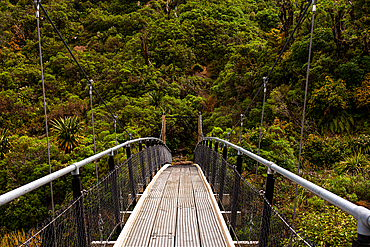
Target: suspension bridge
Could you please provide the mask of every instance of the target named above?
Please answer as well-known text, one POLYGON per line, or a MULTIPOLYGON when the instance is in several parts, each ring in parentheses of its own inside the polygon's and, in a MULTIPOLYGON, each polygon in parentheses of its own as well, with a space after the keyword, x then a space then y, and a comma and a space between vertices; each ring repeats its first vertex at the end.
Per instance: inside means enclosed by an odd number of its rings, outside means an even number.
MULTIPOLYGON (((63 176, 72 176, 73 200, 59 210, 24 241, 16 246, 76 246, 80 247, 91 246, 137 247, 146 246, 257 246, 261 247, 272 246, 315 246, 315 243, 301 235, 290 222, 273 207, 275 174, 279 174, 351 215, 357 220, 357 239, 353 239, 352 246, 357 247, 370 246, 370 210, 352 203, 316 185, 264 158, 226 140, 213 137, 204 137, 202 129, 202 119, 200 115, 187 117, 198 118, 198 141, 194 150, 194 159, 192 164, 178 165, 173 164, 171 151, 166 145, 166 130, 165 115, 163 115, 161 136, 140 138, 124 142, 64 168, 0 196, 0 206, 20 197, 63 176), (107 156, 109 173, 88 189, 83 189, 80 176, 81 168, 107 156), (246 181, 241 174, 243 160, 251 159, 267 167, 265 189, 259 190, 246 181)), ((90 88, 90 100, 93 91, 98 95, 116 122, 125 130, 104 101, 69 49, 71 55, 79 66, 86 78, 90 88)), ((39 10, 42 9, 64 43, 68 47, 40 2, 35 0, 37 23, 39 28, 39 10)), ((256 95, 267 85, 272 68, 256 95)), ((39 44, 41 71, 42 67, 41 42, 39 44)), ((45 111, 46 130, 47 128, 46 106, 45 111)), ((275 64, 283 53, 284 47, 275 64)), ((244 113, 240 122, 242 126, 244 113)))
POLYGON ((316 245, 298 233, 285 217, 280 214, 272 205, 274 190, 274 176, 276 172, 350 214, 358 221, 358 238, 353 241, 353 246, 368 246, 370 235, 370 210, 352 203, 320 187, 261 157, 225 140, 211 137, 201 137, 194 151, 194 163, 190 165, 173 165, 171 152, 163 140, 164 134, 161 139, 152 137, 135 139, 113 147, 0 196, 0 206, 21 196, 62 176, 72 175, 73 194, 74 200, 60 210, 23 243, 18 246, 147 246, 308 246, 316 245), (84 166, 108 155, 107 166, 110 172, 91 188, 82 190, 79 170, 84 166), (264 190, 257 190, 240 175, 243 159, 252 159, 267 167, 267 176, 264 190), (236 163, 231 162, 231 155, 236 153, 236 163))

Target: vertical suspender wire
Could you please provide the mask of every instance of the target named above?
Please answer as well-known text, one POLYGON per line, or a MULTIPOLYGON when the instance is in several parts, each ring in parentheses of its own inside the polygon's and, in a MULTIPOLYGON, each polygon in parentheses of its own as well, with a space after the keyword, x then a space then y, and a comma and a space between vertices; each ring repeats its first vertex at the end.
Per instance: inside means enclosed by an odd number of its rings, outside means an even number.
MULTIPOLYGON (((49 137, 48 128, 47 116, 46 99, 45 92, 44 77, 43 70, 42 49, 41 45, 40 24, 40 10, 39 12, 40 4, 39 6, 40 1, 39 0, 35 0, 36 10, 37 31, 38 36, 39 50, 40 61, 41 79, 42 81, 43 99, 44 108, 45 120, 46 135, 47 143, 48 162, 49 168, 49 174, 51 174, 51 170, 50 151, 49 137)), ((55 208, 53 194, 53 184, 54 183, 50 182, 50 188, 51 200, 52 212, 53 228, 54 238, 56 237, 55 226, 54 222, 55 214, 55 208)), ((54 242, 56 246, 56 241, 54 241, 54 242)))
MULTIPOLYGON (((116 122, 117 116, 114 116, 114 124, 115 138, 116 146, 118 145, 117 136, 117 126, 116 122)), ((119 165, 119 150, 117 150, 117 165, 119 165)))
MULTIPOLYGON (((313 0, 308 0, 308 3, 303 13, 300 17, 297 23, 289 37, 284 46, 280 52, 277 59, 275 61, 266 78, 269 79, 275 67, 279 61, 282 55, 297 29, 306 14, 307 11, 312 1, 313 0)), ((262 83, 259 89, 255 95, 252 100, 249 104, 247 108, 244 112, 243 115, 247 115, 246 114, 254 101, 261 90, 263 86, 263 84, 262 83)), ((233 131, 238 125, 240 121, 239 119, 238 121, 233 127, 231 132, 230 133, 234 132, 233 131)))
MULTIPOLYGON (((76 58, 73 54, 71 50, 55 25, 41 3, 39 3, 39 4, 45 15, 51 24, 61 40, 67 49, 69 53, 73 59, 80 69, 80 70, 84 75, 88 83, 92 88, 94 90, 98 97, 104 105, 105 107, 113 118, 114 115, 112 111, 106 103, 95 87, 91 84, 92 80, 89 79, 86 73, 76 58)), ((121 127, 127 134, 128 136, 130 133, 124 127, 119 120, 118 123, 121 127)))
POLYGON ((242 136, 243 126, 244 116, 245 115, 241 114, 241 120, 240 118, 241 124, 241 126, 239 140, 239 146, 242 146, 241 139, 242 141, 242 136))
MULTIPOLYGON (((98 171, 97 160, 95 160, 95 165, 96 181, 96 185, 98 196, 98 200, 99 216, 99 220, 98 222, 100 234, 100 240, 102 243, 103 239, 103 232, 102 226, 103 228, 103 222, 101 216, 101 205, 100 198, 99 179, 99 175, 98 171)), ((93 138, 94 152, 94 156, 96 153, 96 142, 95 133, 94 116, 93 111, 92 92, 92 85, 93 81, 91 80, 89 80, 89 97, 90 101, 91 117, 92 124, 93 138)))
MULTIPOLYGON (((94 118, 93 111, 92 94, 92 80, 90 80, 89 83, 89 92, 90 102, 91 114, 92 126, 93 136, 94 152, 94 156, 96 153, 96 142, 95 135, 94 118)), ((99 177, 98 174, 97 162, 95 159, 95 169, 97 184, 98 184, 99 177)))
MULTIPOLYGON (((260 155, 260 151, 262 135, 262 130, 264 119, 264 113, 265 105, 267 86, 268 81, 268 77, 263 77, 263 82, 264 90, 263 99, 262 112, 260 128, 259 138, 258 147, 258 156, 260 155)), ((258 161, 256 165, 255 182, 255 189, 257 185, 257 178, 259 163, 258 161)))
MULTIPOLYGON (((312 43, 313 35, 314 23, 316 8, 316 0, 313 1, 312 16, 311 33, 310 40, 307 69, 306 78, 305 93, 304 100, 303 113, 301 127, 300 145, 299 149, 298 164, 297 175, 299 175, 301 162, 301 158, 303 142, 304 126, 305 122, 306 106, 308 87, 308 84, 310 68, 311 57, 312 49, 312 43)), ((296 185, 295 195, 294 206, 294 210, 293 214, 292 223, 293 229, 294 227, 295 216, 296 212, 297 196, 298 185, 296 185)), ((290 246, 292 246, 292 237, 290 240, 290 246)))

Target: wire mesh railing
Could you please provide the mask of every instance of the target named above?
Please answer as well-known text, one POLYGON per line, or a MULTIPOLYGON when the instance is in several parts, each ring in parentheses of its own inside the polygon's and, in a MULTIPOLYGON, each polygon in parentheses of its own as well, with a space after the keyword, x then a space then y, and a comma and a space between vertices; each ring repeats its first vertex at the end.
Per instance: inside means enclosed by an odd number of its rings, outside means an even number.
POLYGON ((131 155, 132 145, 126 147, 126 157, 129 157, 115 167, 114 162, 113 151, 109 156, 109 160, 110 172, 102 178, 93 186, 90 189, 81 191, 79 176, 74 173, 72 182, 74 189, 74 200, 56 213, 55 217, 47 220, 35 231, 29 236, 27 241, 17 243, 13 246, 40 246, 44 247, 69 246, 73 247, 90 246, 104 246, 111 240, 116 239, 124 223, 125 214, 132 210, 136 203, 140 195, 157 171, 165 164, 172 163, 172 156, 166 145, 157 145, 147 146, 144 150, 141 142, 139 145, 139 151, 135 154, 131 155))
POLYGON ((251 246, 314 246, 314 244, 306 239, 300 234, 290 225, 288 220, 277 211, 271 204, 264 191, 258 191, 240 175, 242 156, 238 155, 236 164, 232 164, 227 161, 227 146, 224 147, 222 155, 218 153, 218 145, 217 141, 212 149, 212 142, 201 141, 196 147, 193 161, 201 167, 216 196, 221 210, 224 216, 234 240, 240 243, 247 243, 251 246))

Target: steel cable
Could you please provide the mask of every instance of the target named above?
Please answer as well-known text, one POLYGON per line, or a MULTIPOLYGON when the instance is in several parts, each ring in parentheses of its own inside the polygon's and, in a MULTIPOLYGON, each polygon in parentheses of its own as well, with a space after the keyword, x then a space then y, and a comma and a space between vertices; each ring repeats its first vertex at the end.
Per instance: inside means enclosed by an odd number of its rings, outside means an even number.
MULTIPOLYGON (((113 118, 114 118, 114 114, 113 113, 106 103, 97 90, 92 83, 92 80, 90 79, 89 78, 84 70, 73 54, 71 50, 57 28, 54 23, 51 19, 47 12, 44 8, 40 2, 39 5, 45 14, 47 18, 52 25, 54 29, 60 38, 70 54, 84 75, 88 83, 88 85, 92 87, 92 88, 98 96, 99 98, 102 102, 113 118)), ((124 127, 117 118, 118 125, 119 124, 123 130, 128 134, 126 135, 130 135, 130 134, 124 127)))
MULTIPOLYGON (((275 60, 274 64, 270 70, 267 76, 266 75, 266 80, 268 81, 274 69, 281 57, 287 46, 292 38, 298 27, 302 21, 312 1, 313 0, 308 0, 308 3, 303 13, 300 17, 295 27, 289 37, 284 46, 280 52, 277 59, 275 60)), ((247 108, 244 112, 243 115, 246 116, 246 114, 250 108, 252 104, 253 103, 260 92, 264 85, 264 83, 261 83, 260 87, 257 92, 254 96, 252 100, 249 104, 247 108)), ((232 131, 231 130, 230 135, 236 127, 237 126, 238 126, 240 122, 240 118, 237 123, 233 126, 232 131)))
MULTIPOLYGON (((307 71, 306 78, 305 91, 304 102, 302 118, 301 129, 300 143, 298 159, 298 164, 297 173, 299 176, 300 167, 301 163, 301 159, 303 142, 304 127, 306 111, 307 94, 308 90, 308 82, 309 78, 310 66, 312 51, 312 41, 313 37, 314 23, 316 8, 316 0, 314 0, 313 4, 312 15, 311 32, 310 37, 310 41, 308 58, 307 71)), ((297 199, 297 195, 298 185, 296 185, 295 196, 294 205, 294 209, 292 221, 292 225, 294 228, 296 209, 297 199)))
MULTIPOLYGON (((41 79, 42 83, 43 99, 44 112, 45 124, 46 133, 47 147, 48 162, 49 168, 49 174, 51 174, 51 170, 50 151, 50 145, 49 141, 48 124, 47 114, 46 101, 45 89, 44 76, 43 70, 42 49, 41 43, 40 26, 40 13, 39 9, 40 5, 40 2, 41 1, 37 0, 35 1, 36 13, 37 31, 38 39, 39 53, 40 61, 41 79)), ((55 214, 55 209, 53 193, 53 184, 54 183, 50 182, 51 205, 52 207, 52 217, 54 220, 55 214)), ((55 234, 54 232, 54 236, 55 238, 55 234)))

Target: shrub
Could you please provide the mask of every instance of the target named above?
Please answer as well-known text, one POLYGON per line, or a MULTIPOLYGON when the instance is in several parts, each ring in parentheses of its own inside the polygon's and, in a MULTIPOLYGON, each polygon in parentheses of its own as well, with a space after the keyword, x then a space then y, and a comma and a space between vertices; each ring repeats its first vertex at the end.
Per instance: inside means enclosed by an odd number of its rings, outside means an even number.
POLYGON ((299 217, 301 218, 297 221, 298 223, 298 230, 302 232, 306 237, 320 246, 352 246, 352 240, 356 238, 356 230, 357 222, 354 218, 343 211, 333 206, 326 206, 323 212, 312 209, 308 211, 303 213, 299 217))

